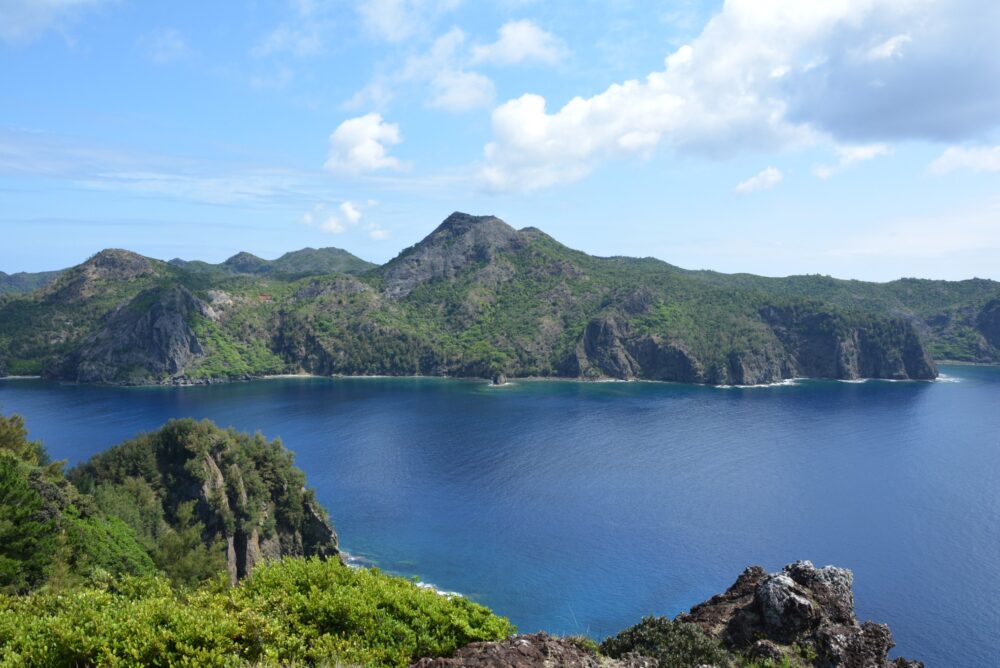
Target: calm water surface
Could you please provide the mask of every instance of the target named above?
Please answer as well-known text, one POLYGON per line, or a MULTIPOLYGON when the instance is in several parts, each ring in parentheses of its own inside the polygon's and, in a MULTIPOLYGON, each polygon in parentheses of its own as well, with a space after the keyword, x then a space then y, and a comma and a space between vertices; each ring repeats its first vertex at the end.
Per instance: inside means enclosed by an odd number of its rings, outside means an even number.
POLYGON ((53 456, 75 462, 173 417, 194 416, 284 439, 335 521, 345 549, 389 571, 418 576, 443 589, 459 591, 509 617, 523 630, 607 636, 650 614, 673 615, 727 587, 747 564, 759 563, 772 570, 799 558, 853 568, 858 616, 890 623, 901 653, 927 661, 929 666, 1000 667, 1000 368, 944 367, 946 381, 918 383, 803 381, 791 386, 738 389, 647 383, 522 382, 496 389, 479 382, 435 379, 293 379, 193 388, 102 388, 16 380, 0 381, 0 411, 25 415, 33 437, 42 439, 53 456))

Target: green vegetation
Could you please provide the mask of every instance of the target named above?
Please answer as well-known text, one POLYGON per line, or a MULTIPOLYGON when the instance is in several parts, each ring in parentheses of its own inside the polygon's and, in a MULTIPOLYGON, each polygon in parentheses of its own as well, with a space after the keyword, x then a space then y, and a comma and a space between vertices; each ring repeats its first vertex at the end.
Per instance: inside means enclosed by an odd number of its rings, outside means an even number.
POLYGON ((538 230, 515 231, 496 219, 471 219, 459 215, 392 261, 376 268, 337 249, 304 249, 270 262, 242 253, 219 265, 177 261, 167 264, 120 251, 105 251, 30 294, 0 296, 0 374, 40 374, 83 381, 136 383, 228 379, 300 371, 322 374, 439 374, 477 376, 617 376, 712 382, 769 382, 792 372, 838 377, 851 352, 872 361, 856 372, 897 377, 915 370, 920 378, 931 373, 924 350, 939 359, 1000 363, 1000 326, 990 310, 1000 299, 1000 283, 977 279, 955 282, 908 279, 880 284, 812 276, 777 278, 684 270, 654 259, 598 258, 565 247, 538 230))
POLYGON ((499 639, 515 631, 508 621, 465 599, 444 597, 401 579, 370 570, 351 569, 334 560, 287 559, 260 567, 237 588, 216 581, 189 592, 174 590, 166 579, 154 577, 112 579, 62 595, 44 592, 21 596, 0 596, 0 665, 47 666, 170 666, 321 665, 406 666, 422 656, 447 655, 468 642, 499 639))
POLYGON ((420 657, 448 654, 468 642, 499 639, 515 632, 508 621, 463 598, 443 596, 401 578, 345 567, 338 559, 288 558, 261 562, 235 587, 229 585, 222 536, 277 535, 292 528, 309 553, 321 554, 324 543, 336 555, 335 539, 314 526, 325 517, 281 443, 217 428, 210 423, 179 420, 113 448, 70 473, 73 484, 62 473, 62 463, 50 463, 40 443, 29 441, 21 418, 0 416, 0 666, 160 666, 331 665, 406 666, 420 657))
POLYGON ((727 668, 743 665, 740 658, 724 649, 719 642, 708 636, 696 624, 674 621, 664 617, 646 617, 638 624, 601 643, 600 652, 613 658, 620 658, 628 653, 633 652, 657 659, 660 668, 687 668, 704 664, 727 668))

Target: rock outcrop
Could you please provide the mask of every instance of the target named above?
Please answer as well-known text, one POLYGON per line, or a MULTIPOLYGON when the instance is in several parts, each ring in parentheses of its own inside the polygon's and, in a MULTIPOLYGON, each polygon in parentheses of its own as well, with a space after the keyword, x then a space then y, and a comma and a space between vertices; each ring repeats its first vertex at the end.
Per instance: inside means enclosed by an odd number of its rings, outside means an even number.
POLYGON ((143 492, 156 498, 166 519, 176 517, 181 504, 193 502, 207 545, 224 544, 230 578, 234 582, 248 575, 262 561, 288 556, 339 558, 338 538, 333 527, 311 491, 305 488, 305 475, 293 466, 291 454, 277 441, 268 443, 260 435, 252 436, 218 428, 207 421, 199 423, 189 419, 172 421, 158 431, 126 442, 95 456, 69 473, 69 478, 78 488, 90 490, 102 485, 116 487, 129 494, 143 492))
POLYGON ((991 301, 984 306, 977 317, 976 324, 978 330, 990 345, 1000 350, 1000 298, 991 301))
POLYGON ((140 294, 108 316, 102 327, 88 338, 63 363, 57 375, 62 378, 91 383, 128 382, 134 378, 138 383, 181 375, 196 359, 204 355, 204 348, 192 328, 191 321, 196 314, 211 317, 211 308, 182 286, 175 285, 163 288, 153 288, 140 294))
POLYGON ((697 624, 707 635, 719 640, 728 649, 753 657, 780 660, 785 657, 793 663, 829 668, 921 668, 922 663, 900 659, 890 660, 887 653, 894 645, 889 626, 868 621, 860 625, 855 617, 851 570, 829 566, 817 569, 810 561, 799 561, 785 567, 781 572, 769 574, 759 566, 748 567, 726 592, 698 605, 678 617, 679 621, 697 624))
POLYGON ((411 668, 583 668, 656 668, 657 662, 647 657, 636 655, 615 659, 601 656, 572 639, 556 638, 543 632, 530 635, 517 635, 498 642, 483 642, 473 643, 458 650, 452 658, 425 658, 414 664, 411 668))
POLYGON ((404 251, 381 269, 385 279, 384 291, 392 299, 402 299, 423 283, 435 279, 446 279, 455 277, 461 270, 478 263, 488 265, 499 251, 515 249, 525 244, 519 232, 495 216, 476 216, 455 212, 446 219, 427 237, 418 244, 404 251))
POLYGON ((561 374, 580 377, 603 377, 728 385, 751 385, 773 383, 796 377, 848 379, 869 378, 909 379, 931 379, 937 376, 936 365, 912 324, 904 320, 874 319, 856 324, 840 316, 819 310, 766 307, 760 313, 767 327, 748 339, 755 344, 725 353, 721 359, 713 359, 714 355, 696 355, 684 341, 672 339, 667 335, 637 334, 626 313, 608 313, 590 320, 573 351, 560 367, 561 374))
POLYGON ((894 643, 888 626, 868 621, 860 625, 855 616, 851 571, 831 566, 816 569, 810 561, 798 561, 771 575, 758 565, 747 568, 727 591, 697 605, 674 620, 651 617, 600 644, 600 655, 591 644, 572 638, 554 638, 544 633, 514 636, 502 641, 473 643, 457 651, 453 657, 425 658, 413 665, 420 668, 473 667, 545 668, 563 666, 595 668, 599 666, 734 668, 747 665, 828 668, 923 668, 922 662, 887 658, 894 643))

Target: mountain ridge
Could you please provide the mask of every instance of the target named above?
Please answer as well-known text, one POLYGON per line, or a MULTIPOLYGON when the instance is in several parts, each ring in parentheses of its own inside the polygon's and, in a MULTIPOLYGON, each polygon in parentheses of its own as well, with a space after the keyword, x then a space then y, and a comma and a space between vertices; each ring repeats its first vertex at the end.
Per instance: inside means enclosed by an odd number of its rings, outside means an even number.
POLYGON ((774 278, 683 269, 654 258, 596 257, 567 247, 536 228, 515 229, 499 218, 454 212, 423 239, 384 264, 359 271, 328 271, 327 260, 340 258, 340 249, 302 249, 270 262, 242 252, 219 265, 164 262, 121 250, 104 250, 34 293, 0 297, 0 374, 40 374, 65 380, 130 384, 216 382, 276 373, 430 375, 493 377, 536 376, 664 380, 699 383, 748 385, 775 382, 792 377, 926 379, 936 377, 935 359, 1000 363, 1000 283, 981 279, 959 282, 907 279, 881 284, 814 276, 774 278), (305 274, 281 270, 282 266, 305 268, 305 274))

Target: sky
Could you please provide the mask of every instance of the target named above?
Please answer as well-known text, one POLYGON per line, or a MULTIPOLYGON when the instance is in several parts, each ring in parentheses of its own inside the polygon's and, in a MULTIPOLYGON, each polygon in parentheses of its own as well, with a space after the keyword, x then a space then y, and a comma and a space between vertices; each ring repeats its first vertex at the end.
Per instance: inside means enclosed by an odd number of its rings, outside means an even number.
POLYGON ((453 211, 497 215, 516 227, 538 227, 568 246, 597 255, 653 256, 684 268, 780 275, 809 273, 881 281, 903 277, 1000 279, 1000 3, 988 0, 812 0, 644 1, 413 0, 148 3, 136 0, 0 0, 0 271, 51 270, 79 263, 104 247, 121 247, 162 259, 178 257, 218 262, 242 250, 270 259, 302 247, 340 246, 370 261, 384 262, 422 238, 453 211))

